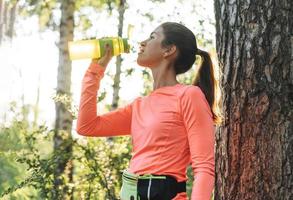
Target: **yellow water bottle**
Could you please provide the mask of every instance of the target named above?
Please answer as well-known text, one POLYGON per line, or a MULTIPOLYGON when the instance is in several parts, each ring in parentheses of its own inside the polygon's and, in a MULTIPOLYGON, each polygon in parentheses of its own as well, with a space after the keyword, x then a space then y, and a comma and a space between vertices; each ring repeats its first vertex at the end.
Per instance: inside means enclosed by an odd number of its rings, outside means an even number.
POLYGON ((74 41, 72 41, 68 43, 69 49, 69 55, 71 60, 82 59, 88 59, 99 58, 105 55, 105 44, 107 43, 111 46, 112 52, 114 56, 120 55, 122 53, 129 53, 130 49, 130 46, 127 38, 115 37, 103 37, 105 38, 95 39, 74 41))

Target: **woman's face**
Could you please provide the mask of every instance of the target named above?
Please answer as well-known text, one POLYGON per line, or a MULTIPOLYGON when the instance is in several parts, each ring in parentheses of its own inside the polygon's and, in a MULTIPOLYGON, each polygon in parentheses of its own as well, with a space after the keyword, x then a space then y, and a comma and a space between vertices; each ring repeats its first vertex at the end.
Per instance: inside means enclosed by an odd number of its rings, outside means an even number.
POLYGON ((149 67, 153 67, 159 64, 164 57, 163 58, 164 49, 161 45, 162 40, 163 42, 164 36, 164 35, 162 27, 158 26, 160 27, 157 28, 151 33, 149 38, 141 42, 140 43, 140 50, 138 54, 137 61, 138 64, 142 66, 149 67))

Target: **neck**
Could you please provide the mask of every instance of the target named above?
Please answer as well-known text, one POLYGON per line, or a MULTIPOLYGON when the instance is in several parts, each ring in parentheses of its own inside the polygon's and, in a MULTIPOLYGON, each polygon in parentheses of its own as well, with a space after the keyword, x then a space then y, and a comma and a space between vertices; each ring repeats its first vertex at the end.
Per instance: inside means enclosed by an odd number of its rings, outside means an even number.
POLYGON ((168 86, 172 86, 178 84, 179 82, 177 81, 175 71, 173 70, 174 68, 172 65, 168 64, 161 63, 160 65, 151 68, 154 82, 153 85, 153 90, 157 89, 161 87, 168 86))

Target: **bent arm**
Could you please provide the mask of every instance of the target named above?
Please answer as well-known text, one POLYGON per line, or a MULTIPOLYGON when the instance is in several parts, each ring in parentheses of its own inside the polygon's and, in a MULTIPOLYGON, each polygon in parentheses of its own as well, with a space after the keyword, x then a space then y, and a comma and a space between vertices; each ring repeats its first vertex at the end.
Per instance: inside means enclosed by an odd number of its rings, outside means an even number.
POLYGON ((190 151, 193 173, 194 171, 194 179, 191 198, 193 200, 211 200, 212 194, 214 187, 214 168, 215 164, 214 157, 214 145, 215 141, 214 134, 214 125, 209 105, 199 87, 193 86, 188 88, 184 95, 181 99, 181 107, 183 118, 185 125, 187 131, 190 151))
POLYGON ((130 134, 131 126, 132 104, 126 106, 107 113, 103 115, 97 115, 97 95, 100 85, 100 80, 104 77, 105 68, 96 63, 92 62, 85 74, 82 83, 81 95, 76 130, 80 135, 89 136, 105 136, 126 135, 130 134))

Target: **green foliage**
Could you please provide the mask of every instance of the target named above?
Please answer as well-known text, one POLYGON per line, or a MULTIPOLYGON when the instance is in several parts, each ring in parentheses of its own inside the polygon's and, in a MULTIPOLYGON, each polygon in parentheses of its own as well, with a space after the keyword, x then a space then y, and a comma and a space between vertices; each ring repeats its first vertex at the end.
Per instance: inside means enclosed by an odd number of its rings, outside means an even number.
MULTIPOLYGON (((55 0, 48 0, 44 1, 40 0, 26 0, 21 2, 19 9, 19 15, 25 18, 36 15, 39 17, 39 25, 40 31, 44 31, 48 28, 54 30, 58 30, 59 26, 59 22, 60 20, 57 14, 60 10, 61 1, 55 0)), ((111 15, 113 9, 118 7, 119 1, 117 0, 76 0, 75 3, 75 9, 76 13, 75 17, 76 25, 81 31, 85 31, 92 27, 92 23, 88 16, 88 12, 82 12, 82 10, 87 9, 93 9, 97 12, 101 12, 105 8, 111 15)))
POLYGON ((79 14, 78 17, 79 15, 79 19, 76 25, 78 28, 79 26, 80 31, 83 32, 87 30, 93 26, 92 22, 88 17, 86 14, 79 14))
POLYGON ((50 27, 54 29, 54 30, 57 29, 57 25, 55 21, 54 20, 54 14, 53 10, 58 9, 58 6, 60 6, 60 2, 58 5, 58 1, 54 0, 47 1, 33 0, 26 0, 24 1, 23 1, 19 11, 20 15, 24 17, 30 17, 28 16, 38 15, 39 17, 39 24, 40 30, 44 30, 48 27, 50 27))
POLYGON ((36 151, 37 146, 42 150, 42 154, 45 155, 47 148, 40 148, 40 146, 44 147, 48 147, 48 144, 44 143, 41 139, 42 135, 38 133, 43 132, 47 129, 43 125, 36 128, 29 128, 29 124, 26 116, 28 113, 22 111, 25 109, 21 108, 22 112, 16 113, 15 108, 16 104, 12 102, 11 107, 11 112, 15 112, 15 116, 10 124, 10 126, 6 127, 2 125, 0 127, 0 153, 1 157, 0 162, 0 180, 1 178, 0 187, 0 196, 11 199, 28 199, 37 198, 37 194, 30 186, 33 179, 32 172, 30 167, 34 165, 40 158, 36 151), (27 163, 23 162, 27 160, 27 163), (17 190, 19 192, 13 192, 17 190))
POLYGON ((88 199, 118 199, 121 186, 121 171, 128 167, 129 162, 131 149, 130 148, 130 137, 116 137, 111 139, 107 138, 102 138, 90 139, 84 140, 85 144, 79 144, 75 146, 75 172, 77 176, 75 181, 79 183, 75 188, 76 195, 83 198, 88 199))
POLYGON ((142 75, 144 82, 143 92, 140 94, 144 96, 148 95, 153 89, 152 78, 152 77, 149 70, 147 69, 143 69, 142 71, 142 75))
POLYGON ((189 165, 187 169, 187 173, 188 179, 186 186, 187 194, 189 198, 191 195, 194 178, 193 177, 193 172, 191 166, 189 165))
POLYGON ((10 129, 8 128, 2 127, 0 133, 0 166, 2 166, 0 172, 0 192, 4 191, 5 188, 10 185, 17 184, 18 181, 24 177, 20 175, 25 172, 17 166, 19 165, 15 162, 17 155, 17 154, 24 146, 20 140, 20 139, 17 134, 18 134, 19 123, 13 123, 10 129))
POLYGON ((118 5, 119 1, 117 0, 97 0, 99 1, 91 0, 78 0, 80 1, 76 1, 76 10, 78 11, 83 8, 86 7, 91 7, 97 9, 95 10, 100 10, 104 8, 108 8, 109 11, 112 11, 114 7, 118 5))
POLYGON ((57 92, 52 98, 56 103, 59 102, 57 103, 62 103, 67 111, 71 114, 73 118, 76 118, 78 110, 77 106, 73 104, 72 103, 72 97, 70 97, 70 96, 66 94, 60 94, 62 93, 57 94, 57 92))
MULTIPOLYGON (((20 117, 22 114, 17 114, 10 126, 7 127, 1 126, 0 131, 0 159, 0 175, 1 180, 0 189, 0 197, 11 199, 61 199, 60 191, 67 190, 72 191, 74 197, 78 199, 118 199, 119 193, 121 186, 121 171, 127 167, 129 162, 131 149, 130 141, 130 137, 100 138, 86 138, 67 140, 67 143, 62 144, 62 148, 53 150, 53 140, 54 130, 50 130, 44 125, 30 127, 26 117, 20 117), (55 174, 56 162, 61 159, 69 159, 73 161, 74 169, 73 179, 75 183, 70 183, 67 174, 69 169, 65 169, 65 173, 58 177, 55 174), (59 188, 54 188, 54 181, 57 179, 62 180, 63 185, 59 188), (73 155, 67 155, 65 149, 70 145, 73 149, 73 155)), ((57 99, 62 103, 67 103, 71 100, 63 96, 57 99)), ((63 132, 58 135, 67 138, 68 133, 63 132)))
MULTIPOLYGON (((14 121, 11 127, 1 129, 1 141, 5 139, 4 133, 8 137, 15 137, 19 142, 19 148, 9 157, 13 157, 16 162, 18 163, 15 172, 10 180, 14 179, 18 179, 17 183, 5 183, 10 186, 0 195, 2 196, 6 195, 26 186, 32 186, 33 188, 40 189, 40 197, 47 197, 47 195, 51 189, 50 184, 52 179, 49 177, 52 170, 50 170, 50 166, 52 166, 52 159, 46 157, 51 154, 49 149, 40 147, 50 147, 50 142, 48 143, 48 139, 45 139, 48 137, 47 128, 41 125, 41 126, 34 128, 29 128, 27 121, 14 121), (26 169, 25 177, 21 174, 26 169), (23 179, 20 182, 18 176, 19 176, 23 179), (17 135, 12 134, 16 133, 17 135)), ((8 146, 13 146, 14 143, 6 140, 4 141, 10 145, 8 146)), ((8 150, 12 151, 17 149, 12 147, 8 150)), ((4 170, 7 165, 6 162, 3 166, 4 170)))

